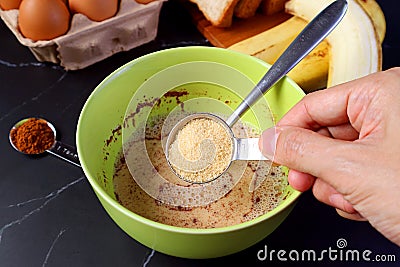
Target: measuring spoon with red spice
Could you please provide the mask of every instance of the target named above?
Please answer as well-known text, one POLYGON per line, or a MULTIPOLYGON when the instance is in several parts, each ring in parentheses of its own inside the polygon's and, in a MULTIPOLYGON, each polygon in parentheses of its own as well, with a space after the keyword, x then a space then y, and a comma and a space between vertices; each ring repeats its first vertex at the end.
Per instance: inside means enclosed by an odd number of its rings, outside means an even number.
POLYGON ((80 167, 79 159, 75 147, 68 145, 56 140, 56 128, 49 122, 41 118, 26 118, 16 123, 10 130, 9 137, 10 142, 13 148, 19 152, 28 155, 37 155, 46 152, 50 153, 79 167, 80 167))

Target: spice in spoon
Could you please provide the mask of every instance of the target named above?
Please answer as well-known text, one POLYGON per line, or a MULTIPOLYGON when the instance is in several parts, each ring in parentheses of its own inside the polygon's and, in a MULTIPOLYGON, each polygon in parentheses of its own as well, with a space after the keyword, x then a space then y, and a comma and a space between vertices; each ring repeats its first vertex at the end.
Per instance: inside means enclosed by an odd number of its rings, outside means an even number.
POLYGON ((20 151, 27 154, 39 154, 51 148, 55 142, 55 136, 53 131, 50 127, 45 120, 36 118, 30 118, 18 126, 13 128, 10 133, 10 138, 13 145, 20 151))
POLYGON ((180 177, 186 181, 194 183, 202 183, 212 181, 223 173, 229 166, 231 162, 233 151, 233 142, 232 137, 222 124, 212 119, 204 117, 191 120, 181 128, 169 148, 169 161, 175 173, 180 177))

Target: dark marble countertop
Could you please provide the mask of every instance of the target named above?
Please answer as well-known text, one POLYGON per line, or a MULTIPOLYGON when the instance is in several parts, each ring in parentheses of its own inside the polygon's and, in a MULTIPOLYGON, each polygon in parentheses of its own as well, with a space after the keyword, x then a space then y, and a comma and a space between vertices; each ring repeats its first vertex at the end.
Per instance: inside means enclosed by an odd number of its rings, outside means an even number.
MULTIPOLYGON (((154 251, 141 245, 126 234, 111 220, 100 204, 81 169, 50 155, 35 157, 24 156, 13 150, 8 141, 8 131, 13 124, 22 118, 33 116, 43 117, 54 123, 59 133, 59 139, 68 144, 74 144, 76 127, 80 111, 90 93, 109 73, 127 62, 147 53, 172 47, 209 44, 196 29, 186 11, 173 0, 164 4, 161 14, 158 36, 156 40, 128 52, 119 53, 103 61, 82 70, 67 72, 53 64, 38 63, 28 49, 20 45, 4 23, 0 21, 0 160, 0 266, 200 266, 318 266, 400 266, 400 248, 385 239, 366 222, 354 222, 339 217, 333 209, 320 203, 308 192, 303 194, 293 212, 271 235, 247 250, 223 258, 204 260, 191 260, 172 257, 154 251), (331 260, 301 262, 259 261, 257 253, 265 248, 277 250, 321 250, 337 249, 337 242, 341 238, 347 242, 347 248, 360 251, 371 250, 371 259, 376 255, 394 255, 397 262, 366 262, 331 260)), ((387 36, 383 45, 384 69, 400 64, 399 7, 395 0, 379 1, 386 14, 388 25, 387 36)))

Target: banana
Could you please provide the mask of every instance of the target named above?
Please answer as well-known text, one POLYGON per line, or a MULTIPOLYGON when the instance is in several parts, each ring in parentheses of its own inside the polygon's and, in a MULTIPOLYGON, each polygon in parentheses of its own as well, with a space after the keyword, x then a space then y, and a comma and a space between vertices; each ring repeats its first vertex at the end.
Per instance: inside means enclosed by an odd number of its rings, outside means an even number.
MULTIPOLYGON (((271 64, 279 57, 284 50, 297 35, 306 25, 306 21, 295 16, 275 27, 257 35, 242 41, 227 48, 255 56, 271 64)), ((327 87, 327 82, 330 57, 330 44, 325 40, 318 46, 291 71, 287 74, 302 87, 304 91, 308 92, 327 87)), ((380 43, 384 39, 386 28, 386 21, 380 6, 373 0, 357 0, 364 9, 370 16, 379 37, 380 43)), ((319 1, 313 1, 307 0, 314 3, 319 1)), ((328 85, 332 85, 331 81, 328 85)))
POLYGON ((288 76, 294 80, 304 91, 308 93, 320 89, 325 88, 327 84, 329 64, 329 45, 327 41, 323 41, 313 50, 288 73, 288 76))
POLYGON ((264 60, 269 63, 273 63, 301 30, 302 30, 307 23, 303 20, 296 17, 292 17, 284 22, 272 28, 254 36, 237 43, 227 48, 229 49, 245 53, 256 57, 264 60))
POLYGON ((381 45, 383 41, 386 33, 386 23, 385 16, 383 12, 378 3, 374 0, 357 0, 357 1, 362 7, 370 17, 373 22, 375 28, 379 37, 379 38, 381 45))
MULTIPOLYGON (((261 59, 272 65, 282 53, 289 45, 306 25, 306 22, 302 19, 295 16, 275 27, 228 47, 230 49, 251 55, 261 59)), ((329 51, 327 42, 324 41, 318 46, 292 70, 287 75, 297 82, 297 84, 307 92, 326 87, 326 83, 329 61, 328 51, 329 51)))
MULTIPOLYGON (((330 35, 326 38, 330 46, 330 63, 328 77, 327 87, 332 86, 349 81, 366 75, 381 70, 382 62, 382 53, 378 35, 371 19, 360 5, 354 0, 348 0, 349 7, 347 12, 342 21, 330 35)), ((285 7, 287 12, 309 21, 318 14, 321 10, 335 0, 321 0, 317 1, 303 0, 291 0, 287 2, 285 7)))

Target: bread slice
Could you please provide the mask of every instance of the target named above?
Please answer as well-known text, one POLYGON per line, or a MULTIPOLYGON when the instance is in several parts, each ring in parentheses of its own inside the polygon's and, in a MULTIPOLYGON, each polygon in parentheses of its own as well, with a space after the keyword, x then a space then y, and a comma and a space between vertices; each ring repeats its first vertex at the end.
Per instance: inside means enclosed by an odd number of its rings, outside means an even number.
POLYGON ((230 27, 232 23, 233 15, 235 7, 239 0, 190 0, 191 2, 196 3, 198 7, 207 19, 209 21, 215 26, 222 27, 230 27))
POLYGON ((281 12, 285 10, 285 3, 289 0, 263 0, 261 4, 262 13, 266 15, 270 15, 275 14, 281 12))
POLYGON ((237 4, 234 11, 234 14, 236 17, 245 19, 254 16, 262 0, 240 0, 237 4))

